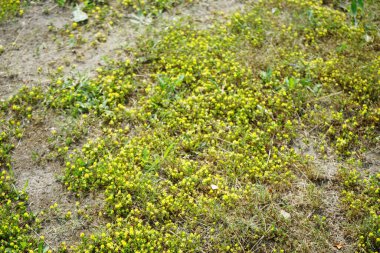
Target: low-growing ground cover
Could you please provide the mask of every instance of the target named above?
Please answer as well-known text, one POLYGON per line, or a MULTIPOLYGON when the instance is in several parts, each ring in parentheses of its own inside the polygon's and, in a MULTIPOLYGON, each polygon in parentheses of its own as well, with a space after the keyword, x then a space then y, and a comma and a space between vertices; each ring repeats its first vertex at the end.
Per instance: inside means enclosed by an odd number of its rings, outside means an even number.
MULTIPOLYGON (((48 88, 24 88, 11 98, 1 104, 1 132, 2 200, 1 218, 0 249, 6 251, 47 250, 50 245, 38 236, 43 218, 27 209, 27 196, 23 189, 12 189, 12 150, 26 127, 47 111, 54 112, 81 124, 51 132, 51 152, 44 158, 60 161, 63 169, 61 183, 78 197, 93 193, 104 193, 105 209, 96 214, 106 222, 94 233, 83 233, 73 245, 63 243, 54 250, 61 252, 332 252, 340 250, 346 252, 378 252, 380 247, 379 188, 380 175, 378 162, 380 107, 380 71, 378 2, 354 1, 350 4, 338 1, 271 0, 267 1, 244 1, 244 10, 221 18, 206 28, 189 17, 176 21, 163 22, 140 36, 126 60, 115 60, 97 69, 94 77, 70 76, 62 74, 60 69, 48 88), (92 135, 85 129, 91 126, 97 132, 92 135), (325 199, 338 194, 338 201, 325 199), (366 157, 369 153, 375 156, 371 161, 366 157), (333 160, 337 167, 329 166, 333 160)), ((153 16, 183 2, 151 1, 142 6, 127 1, 123 4, 153 16)), ((106 5, 95 10, 94 15, 110 10, 106 5)), ((66 34, 75 34, 79 26, 75 23, 66 34)), ((72 212, 64 214, 63 220, 72 220, 72 212)))
POLYGON ((21 15, 23 14, 23 10, 21 8, 21 4, 20 0, 2 0, 0 3, 0 21, 18 14, 21 15))

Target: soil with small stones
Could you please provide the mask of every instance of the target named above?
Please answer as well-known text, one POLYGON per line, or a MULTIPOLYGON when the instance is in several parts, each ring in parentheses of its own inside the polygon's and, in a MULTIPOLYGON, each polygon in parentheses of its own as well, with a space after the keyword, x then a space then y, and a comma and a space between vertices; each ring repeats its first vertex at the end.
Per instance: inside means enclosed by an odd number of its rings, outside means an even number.
MULTIPOLYGON (((116 55, 120 56, 123 52, 122 47, 127 43, 134 40, 139 31, 130 27, 130 23, 126 22, 122 22, 117 28, 112 30, 109 35, 107 41, 101 43, 96 47, 92 47, 85 45, 78 47, 67 44, 63 46, 60 41, 54 41, 48 27, 51 25, 59 29, 72 23, 72 19, 71 8, 60 8, 54 2, 49 1, 42 3, 35 3, 28 7, 23 17, 19 18, 0 24, 0 45, 4 46, 4 51, 0 56, 0 99, 4 99, 16 93, 21 86, 49 85, 51 73, 54 73, 59 66, 65 66, 68 71, 80 72, 89 74, 93 73, 97 66, 105 64, 104 60, 108 57, 112 58, 116 55), (39 67, 42 71, 37 71, 39 67)), ((91 39, 95 33, 88 32, 84 36, 91 39)))
POLYGON ((42 229, 34 232, 38 235, 45 237, 46 244, 51 248, 56 248, 64 241, 70 245, 74 245, 78 240, 80 233, 84 232, 88 233, 97 231, 98 227, 106 223, 106 219, 99 216, 99 212, 104 212, 104 197, 100 194, 95 194, 79 197, 68 191, 58 178, 62 175, 62 164, 58 161, 49 159, 48 156, 51 151, 49 148, 49 139, 54 138, 51 132, 51 130, 56 128, 57 121, 62 120, 57 116, 51 115, 47 115, 37 123, 28 127, 22 140, 17 144, 12 155, 13 159, 12 166, 16 182, 17 189, 25 189, 29 197, 28 208, 42 220, 42 229), (70 219, 65 218, 68 211, 72 214, 70 219), (54 204, 58 204, 57 209, 50 209, 54 204), (83 214, 78 212, 78 208, 83 208, 83 214), (81 206, 75 206, 78 201, 81 206))

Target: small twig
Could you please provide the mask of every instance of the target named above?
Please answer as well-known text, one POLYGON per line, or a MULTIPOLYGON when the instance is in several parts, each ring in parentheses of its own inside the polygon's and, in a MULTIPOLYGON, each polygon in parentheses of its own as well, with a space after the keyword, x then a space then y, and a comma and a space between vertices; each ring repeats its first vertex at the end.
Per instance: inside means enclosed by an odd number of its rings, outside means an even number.
MULTIPOLYGON (((20 34, 22 33, 26 26, 23 26, 23 27, 19 33, 18 34, 16 38, 12 44, 15 44, 19 38, 20 34)), ((30 18, 27 23, 29 24, 32 18, 30 18)))
POLYGON ((236 145, 228 141, 218 137, 215 138, 221 141, 225 142, 231 145, 236 145))
MULTIPOLYGON (((269 162, 271 155, 271 149, 270 149, 268 154, 268 158, 266 163, 267 163, 268 166, 269 162)), ((274 135, 273 134, 271 141, 271 144, 273 148, 274 135)))
POLYGON ((307 135, 311 133, 313 131, 321 125, 319 124, 316 125, 311 129, 307 131, 306 132, 307 135))
POLYGON ((58 8, 58 4, 55 4, 54 6, 47 10, 49 11, 49 12, 56 8, 57 6, 58 8))
POLYGON ((21 139, 19 139, 19 140, 15 148, 15 149, 18 148, 21 142, 21 139))
MULTIPOLYGON (((51 245, 45 240, 44 239, 44 243, 51 249, 53 249, 51 245)), ((41 235, 37 233, 34 229, 31 228, 32 231, 39 237, 41 237, 41 235)))
POLYGON ((307 180, 311 183, 312 183, 312 182, 306 174, 299 168, 298 167, 295 163, 294 165, 295 167, 306 179, 307 180))
POLYGON ((257 245, 262 241, 269 231, 270 229, 270 227, 268 227, 264 233, 252 247, 250 251, 251 252, 253 252, 257 245))
POLYGON ((271 156, 271 150, 269 150, 269 152, 266 164, 268 164, 271 156))
POLYGON ((265 235, 265 234, 260 237, 262 238, 259 238, 259 239, 253 246, 250 251, 253 252, 253 251, 260 242, 264 239, 265 235))
POLYGON ((241 242, 240 237, 239 236, 237 239, 240 245, 242 252, 245 253, 244 247, 241 242))
POLYGON ((335 96, 340 94, 344 92, 342 91, 338 91, 340 92, 336 92, 325 96, 314 99, 309 102, 311 102, 318 101, 323 99, 328 98, 332 96, 335 96))

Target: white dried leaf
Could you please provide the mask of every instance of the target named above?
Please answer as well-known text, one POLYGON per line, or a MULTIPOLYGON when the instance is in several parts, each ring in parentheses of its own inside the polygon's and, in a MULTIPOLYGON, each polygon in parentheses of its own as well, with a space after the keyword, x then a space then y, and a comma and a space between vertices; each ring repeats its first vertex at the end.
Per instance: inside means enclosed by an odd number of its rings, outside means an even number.
POLYGON ((211 188, 214 190, 218 189, 218 186, 213 184, 211 184, 211 188))
POLYGON ((287 212, 283 210, 280 210, 280 214, 283 218, 287 220, 291 218, 291 217, 290 213, 287 212))
POLYGON ((78 23, 81 22, 86 21, 88 19, 88 15, 84 12, 78 7, 72 12, 73 16, 73 21, 78 23))
POLYGON ((367 33, 364 37, 366 42, 368 43, 373 42, 373 38, 369 35, 367 33))

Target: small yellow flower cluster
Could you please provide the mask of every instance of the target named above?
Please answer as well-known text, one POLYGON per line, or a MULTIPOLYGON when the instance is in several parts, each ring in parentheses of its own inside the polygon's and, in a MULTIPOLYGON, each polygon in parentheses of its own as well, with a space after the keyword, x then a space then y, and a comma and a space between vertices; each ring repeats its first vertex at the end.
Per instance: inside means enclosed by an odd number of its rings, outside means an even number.
POLYGON ((122 14, 117 7, 114 7, 107 4, 97 4, 93 3, 86 6, 86 7, 82 10, 88 14, 88 20, 84 22, 80 23, 75 22, 66 25, 62 28, 57 28, 50 25, 48 28, 51 34, 53 40, 57 41, 57 43, 67 42, 73 47, 88 43, 92 46, 96 47, 100 43, 107 41, 108 36, 111 31, 113 27, 121 18, 122 14))
MULTIPOLYGON (((210 31, 195 30, 188 26, 172 26, 162 37, 159 44, 149 48, 150 43, 142 42, 141 49, 148 57, 140 61, 136 52, 136 61, 111 70, 99 70, 99 76, 89 86, 97 90, 93 95, 82 96, 77 92, 92 90, 79 82, 72 88, 63 82, 63 90, 58 89, 53 104, 76 112, 75 104, 85 98, 97 98, 96 105, 108 105, 107 110, 97 110, 97 114, 107 120, 111 114, 110 128, 104 128, 102 138, 89 141, 82 149, 73 153, 66 163, 65 181, 68 188, 74 191, 92 191, 104 189, 108 215, 114 219, 120 219, 123 229, 115 227, 109 232, 120 234, 120 238, 106 234, 86 239, 80 249, 93 250, 129 248, 142 251, 187 252, 199 247, 212 251, 223 251, 238 252, 240 247, 232 234, 221 232, 221 221, 236 207, 243 208, 241 203, 251 203, 256 195, 257 183, 267 183, 277 191, 285 190, 295 178, 292 168, 294 164, 303 165, 299 157, 289 146, 289 142, 296 134, 291 110, 295 106, 290 93, 284 89, 275 92, 259 79, 255 78, 251 70, 242 64, 234 48, 241 44, 241 40, 249 41, 249 46, 258 47, 258 43, 251 43, 254 36, 264 37, 263 32, 253 33, 236 28, 238 15, 234 15, 233 22, 226 26, 221 25, 210 31), (142 227, 135 232, 142 236, 143 244, 134 245, 125 234, 125 228, 136 227, 136 221, 142 227), (124 96, 137 96, 137 105, 128 111, 122 106, 128 103, 124 96), (142 68, 151 73, 151 80, 142 80, 132 72, 142 68), (200 223, 204 223, 211 228, 207 236, 212 239, 206 240, 200 223), (181 239, 181 243, 176 242, 177 238, 163 235, 177 234, 181 239), (149 236, 159 236, 151 246, 149 236), (132 94, 143 85, 144 89, 136 95, 132 94), (122 127, 126 124, 132 124, 134 130, 122 127), (71 98, 69 107, 66 98, 71 98), (122 94, 123 101, 116 94, 122 94)), ((260 226, 246 237, 259 239, 264 233, 269 237, 282 234, 275 224, 269 232, 260 226)), ((239 22, 247 21, 250 28, 261 26, 261 20, 248 13, 239 22)), ((89 107, 89 112, 98 107, 89 107)))
POLYGON ((97 78, 93 80, 83 78, 76 80, 71 79, 63 80, 61 78, 57 79, 56 84, 49 89, 49 105, 54 108, 68 109, 68 108, 72 109, 72 113, 76 115, 79 113, 86 113, 90 111, 101 114, 107 114, 107 118, 112 122, 117 120, 115 115, 125 110, 125 104, 127 104, 130 95, 133 90, 133 85, 132 85, 134 74, 132 73, 133 69, 127 65, 123 65, 117 69, 107 72, 100 69, 97 78))
POLYGON ((18 14, 18 15, 22 16, 23 15, 23 11, 21 8, 21 4, 20 0, 0 0, 0 21, 7 19, 18 14))
MULTIPOLYGON (((173 238, 157 239, 159 243, 153 245, 145 244, 131 247, 131 251, 138 249, 144 252, 155 251, 164 249, 168 252, 193 249, 199 247, 212 251, 239 251, 235 237, 220 229, 219 225, 232 206, 239 209, 243 203, 251 202, 258 184, 268 184, 275 191, 285 190, 295 178, 294 166, 301 167, 305 165, 291 147, 291 141, 297 134, 299 119, 307 126, 320 125, 322 145, 333 144, 337 153, 347 157, 353 154, 375 136, 379 110, 373 103, 378 99, 379 88, 370 84, 378 81, 377 72, 379 61, 375 56, 361 72, 351 74, 353 66, 345 63, 348 57, 339 49, 322 58, 326 49, 320 47, 333 38, 336 48, 345 43, 363 43, 363 28, 351 27, 342 13, 323 6, 319 1, 289 1, 285 3, 277 1, 263 2, 246 14, 235 13, 225 25, 217 24, 210 30, 198 30, 188 26, 174 25, 160 35, 159 43, 142 40, 132 62, 120 63, 109 69, 100 69, 98 77, 87 82, 68 80, 59 83, 51 90, 53 107, 68 109, 75 114, 93 112, 109 123, 110 128, 104 128, 102 137, 84 145, 82 149, 71 154, 66 165, 65 183, 71 191, 105 190, 108 216, 121 221, 123 227, 135 227, 135 221, 143 228, 139 232, 145 239, 161 230, 160 235, 182 232, 183 244, 178 248, 169 245, 177 245, 173 238), (275 41, 278 56, 271 64, 273 69, 256 76, 252 67, 243 64, 250 52, 264 47, 267 40, 275 41), (286 24, 280 19, 273 18, 277 13, 273 8, 283 11, 292 11, 294 17, 286 24), (322 96, 335 92, 341 100, 325 105, 322 96), (210 227, 207 241, 200 239, 207 235, 199 226, 198 220, 210 227), (308 22, 298 23, 298 18, 308 12, 308 22), (137 69, 144 71, 145 75, 135 75, 137 69), (295 41, 303 44, 293 47, 295 41), (245 47, 245 55, 240 50, 245 47), (131 105, 130 100, 138 101, 131 105)), ((125 236, 116 241, 111 233, 126 234, 116 226, 103 235, 86 238, 80 247, 84 250, 121 249, 132 245, 125 236)), ((265 235, 288 238, 277 224, 273 224, 272 234, 265 235)), ((258 224, 258 230, 245 236, 254 240, 264 235, 262 228, 258 224)), ((325 220, 316 217, 315 222, 319 224, 325 220)), ((321 145, 320 152, 328 151, 321 145)), ((363 59, 357 63, 364 65, 363 59)), ((370 209, 376 207, 372 202, 370 209)))
POLYGON ((342 196, 341 200, 347 210, 348 215, 352 219, 356 219, 360 218, 363 219, 363 225, 361 228, 361 236, 359 237, 358 244, 359 249, 368 252, 374 253, 380 246, 380 215, 378 211, 380 208, 379 194, 380 196, 380 173, 375 174, 368 179, 361 176, 361 175, 357 170, 344 168, 341 172, 342 181, 345 189, 342 192, 342 196))
MULTIPOLYGON (((326 6, 319 0, 270 0, 257 2, 245 13, 234 13, 227 22, 217 22, 211 27, 201 29, 186 23, 176 23, 155 35, 139 40, 136 49, 131 49, 131 60, 110 63, 107 67, 98 69, 96 78, 58 78, 46 92, 25 89, 0 107, 1 151, 0 156, 1 168, 10 169, 10 152, 14 138, 19 138, 24 123, 28 122, 34 108, 42 100, 41 108, 58 112, 65 111, 83 125, 88 126, 92 123, 97 132, 97 139, 81 137, 82 130, 71 128, 70 133, 54 132, 54 138, 64 143, 58 150, 59 155, 64 155, 65 165, 64 183, 69 190, 77 193, 102 191, 105 197, 105 211, 100 213, 112 221, 97 235, 81 234, 82 243, 71 247, 72 252, 238 252, 255 250, 265 252, 294 252, 299 250, 299 235, 295 234, 284 216, 280 217, 278 207, 286 204, 282 198, 299 176, 307 176, 309 158, 296 153, 292 145, 301 131, 320 138, 318 152, 325 154, 333 150, 338 157, 349 162, 360 158, 365 148, 373 146, 378 141, 380 110, 380 89, 379 80, 380 58, 373 43, 379 43, 379 36, 363 25, 352 26, 344 13, 326 6), (81 148, 73 149, 74 140, 83 140, 81 148)), ((379 247, 379 175, 366 176, 351 168, 341 171, 342 202, 350 218, 361 225, 357 240, 362 251, 373 252, 379 247)), ((144 11, 149 7, 152 14, 168 8, 175 2, 167 1, 134 2, 125 0, 125 5, 144 11)), ((325 215, 313 215, 311 219, 305 218, 312 228, 328 229, 325 215)), ((24 245, 11 234, 6 237, 18 249, 24 245)), ((33 215, 18 209, 13 216, 28 219, 33 215)), ((6 193, 0 204, 13 203, 12 194, 6 193)), ((71 31, 81 31, 79 24, 71 24, 71 31)), ((93 9, 101 20, 102 7, 93 9)), ((9 189, 10 184, 7 180, 2 188, 9 189)), ((72 213, 66 213, 65 218, 70 219, 72 213)), ((15 209, 5 209, 5 215, 15 209)), ((61 251, 68 250, 64 244, 61 251)), ((8 231, 8 225, 1 231, 8 231)))
POLYGON ((0 101, 0 208, 0 252, 23 252, 29 249, 36 249, 41 242, 43 246, 43 241, 36 240, 30 236, 31 227, 37 229, 39 225, 33 214, 29 212, 27 203, 28 197, 25 192, 15 189, 14 184, 14 179, 8 171, 11 167, 11 152, 15 146, 14 141, 22 138, 24 130, 24 125, 31 120, 33 108, 41 101, 42 97, 41 89, 37 88, 28 88, 24 87, 14 96, 7 101, 0 101))
MULTIPOLYGON (((183 3, 185 1, 171 0, 150 0, 146 2, 138 0, 118 0, 113 5, 102 2, 97 2, 87 3, 83 9, 89 16, 87 21, 80 24, 74 22, 60 29, 49 25, 49 31, 51 32, 53 40, 55 40, 59 43, 62 43, 62 38, 67 38, 67 40, 71 46, 79 46, 86 43, 90 43, 91 46, 95 47, 100 43, 106 42, 110 33, 112 32, 112 27, 120 21, 127 13, 121 11, 123 6, 130 8, 144 15, 156 15, 175 6, 183 3), (88 31, 92 31, 89 34, 88 31)), ((192 3, 194 0, 186 0, 187 3, 192 3)))
POLYGON ((191 3, 194 1, 192 0, 186 0, 182 1, 174 0, 118 0, 120 3, 126 7, 131 7, 136 11, 144 15, 149 15, 147 14, 156 15, 166 10, 173 8, 175 6, 180 4, 184 2, 191 3))

